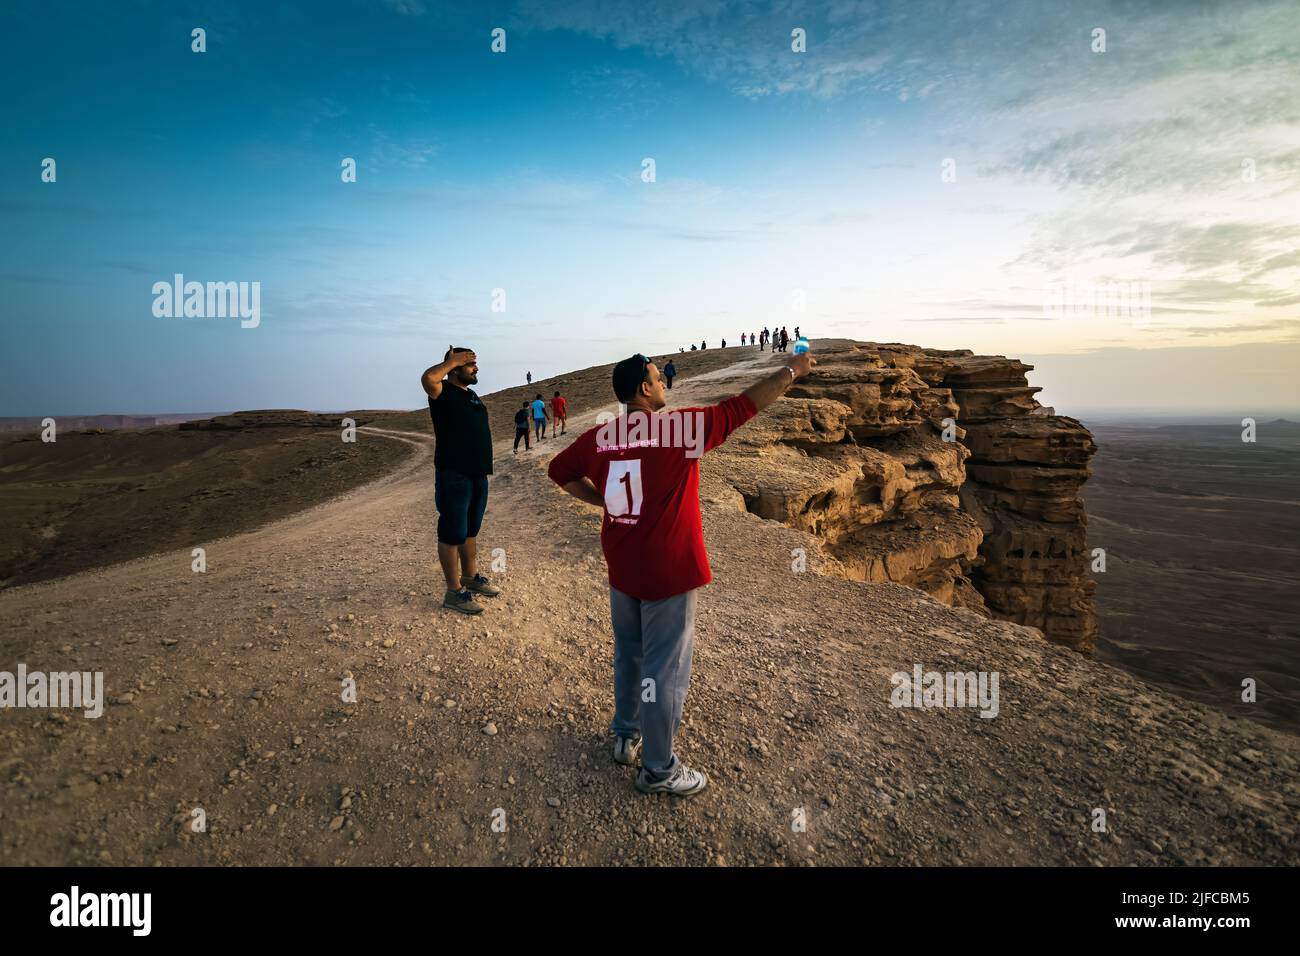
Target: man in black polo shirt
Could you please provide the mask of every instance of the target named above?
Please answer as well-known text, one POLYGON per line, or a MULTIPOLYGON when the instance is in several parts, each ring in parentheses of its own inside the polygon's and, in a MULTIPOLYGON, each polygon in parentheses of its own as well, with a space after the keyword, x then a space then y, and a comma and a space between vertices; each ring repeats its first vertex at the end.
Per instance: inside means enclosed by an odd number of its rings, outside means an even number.
POLYGON ((476 353, 467 348, 450 348, 441 363, 423 372, 421 383, 429 398, 430 413, 436 436, 435 461, 435 503, 439 514, 437 528, 438 552, 447 587, 443 606, 467 614, 479 614, 484 609, 474 599, 475 593, 493 598, 501 592, 476 570, 476 539, 485 511, 488 493, 488 475, 492 473, 492 443, 486 407, 469 386, 477 383, 476 353))

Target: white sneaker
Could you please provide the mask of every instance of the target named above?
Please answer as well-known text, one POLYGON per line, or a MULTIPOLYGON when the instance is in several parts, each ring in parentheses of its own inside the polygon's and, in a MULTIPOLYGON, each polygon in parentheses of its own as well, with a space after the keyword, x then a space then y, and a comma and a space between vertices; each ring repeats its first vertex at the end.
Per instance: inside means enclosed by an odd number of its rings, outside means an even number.
POLYGON ((683 797, 691 796, 705 790, 708 784, 708 779, 705 773, 687 767, 683 764, 679 764, 678 768, 667 778, 660 780, 652 780, 644 767, 639 773, 635 782, 636 789, 643 793, 650 794, 664 792, 683 797))
POLYGON ((636 764, 642 747, 642 741, 640 737, 632 737, 616 736, 613 748, 613 759, 618 763, 623 765, 632 766, 636 764))

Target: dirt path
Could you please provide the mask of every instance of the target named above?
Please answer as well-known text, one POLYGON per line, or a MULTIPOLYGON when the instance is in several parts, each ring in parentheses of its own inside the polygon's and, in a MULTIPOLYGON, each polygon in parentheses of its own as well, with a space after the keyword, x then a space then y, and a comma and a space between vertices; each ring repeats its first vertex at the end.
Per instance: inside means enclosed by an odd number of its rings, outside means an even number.
MULTIPOLYGON (((412 455, 387 477, 324 505, 248 534, 206 543, 207 573, 193 573, 188 549, 0 594, 0 670, 103 670, 109 706, 97 721, 61 711, 0 710, 0 864, 224 864, 995 863, 1294 862, 1298 740, 1181 701, 1011 626, 949 609, 908 588, 857 584, 821 573, 816 541, 740 511, 705 480, 706 530, 716 578, 701 597, 695 673, 678 752, 711 773, 711 791, 689 802, 636 794, 631 770, 611 763, 605 731, 611 706, 608 607, 596 512, 564 496, 544 476, 557 439, 516 457, 502 440, 479 552, 486 570, 500 547, 507 569, 493 575, 505 592, 474 620, 439 610, 443 587, 433 554, 431 435, 366 428, 363 440, 408 442, 412 455), (1000 714, 988 720, 969 709, 892 709, 890 675, 919 662, 927 669, 1000 672, 1000 714), (791 572, 791 548, 807 548, 811 570, 791 572), (1107 809, 1108 833, 1090 829, 1095 807, 1107 809), (356 680, 356 703, 341 699, 344 678, 356 680), (204 811, 207 832, 193 832, 194 808, 204 811)), ((719 396, 752 376, 762 357, 677 385, 673 402, 719 396)), ((571 420, 571 436, 594 419, 595 410, 571 420)))

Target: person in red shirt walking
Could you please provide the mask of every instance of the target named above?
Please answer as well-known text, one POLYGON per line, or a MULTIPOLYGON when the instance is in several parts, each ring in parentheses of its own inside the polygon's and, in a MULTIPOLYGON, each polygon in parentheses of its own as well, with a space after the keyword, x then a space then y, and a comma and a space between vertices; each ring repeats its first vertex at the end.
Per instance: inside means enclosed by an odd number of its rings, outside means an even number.
POLYGON ((558 423, 560 429, 559 435, 565 434, 567 413, 567 403, 564 397, 562 397, 560 391, 556 390, 551 403, 552 409, 552 437, 556 437, 555 428, 558 423))
POLYGON ((551 461, 547 475, 571 495, 604 510, 601 539, 608 570, 614 649, 614 760, 633 766, 640 752, 642 764, 634 785, 642 792, 690 796, 707 788, 707 774, 686 766, 673 751, 673 739, 679 725, 689 685, 698 589, 711 580, 699 502, 699 457, 722 443, 737 428, 784 393, 792 382, 810 373, 814 361, 808 353, 798 355, 742 393, 711 406, 666 411, 665 385, 658 369, 645 355, 636 355, 614 366, 613 391, 627 412, 585 432, 551 461))

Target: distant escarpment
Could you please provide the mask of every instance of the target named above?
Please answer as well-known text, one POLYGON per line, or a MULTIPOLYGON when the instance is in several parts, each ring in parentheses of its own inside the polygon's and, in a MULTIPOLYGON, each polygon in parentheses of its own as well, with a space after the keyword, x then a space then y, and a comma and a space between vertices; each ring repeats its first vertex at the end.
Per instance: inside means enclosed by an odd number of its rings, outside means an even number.
POLYGON ((741 495, 748 511, 821 537, 848 577, 862 581, 899 583, 925 590, 941 601, 1040 629, 1047 639, 1085 652, 1092 649, 1096 630, 1086 537, 1087 518, 1079 493, 1096 447, 1089 431, 1077 421, 1040 406, 1024 374, 1033 368, 1015 359, 897 345, 854 344, 818 349, 815 374, 795 384, 779 401, 718 451, 727 458, 726 479, 741 495))

